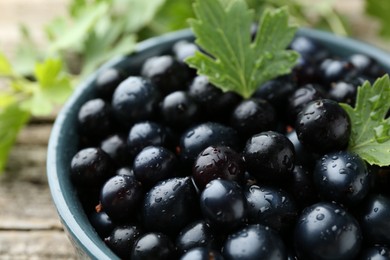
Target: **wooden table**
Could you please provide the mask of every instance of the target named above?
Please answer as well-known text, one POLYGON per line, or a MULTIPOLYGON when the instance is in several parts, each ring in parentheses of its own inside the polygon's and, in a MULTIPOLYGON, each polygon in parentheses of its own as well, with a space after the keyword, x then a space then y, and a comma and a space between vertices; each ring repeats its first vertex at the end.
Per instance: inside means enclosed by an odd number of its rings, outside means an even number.
MULTIPOLYGON (((0 178, 0 259, 74 259, 75 255, 70 243, 63 231, 62 227, 51 199, 46 176, 46 169, 45 165, 47 144, 54 117, 50 118, 34 120, 23 130, 18 138, 16 146, 12 149, 8 166, 5 172, 0 178)), ((42 26, 54 16, 64 13, 67 0, 0 0, 0 49, 7 52, 11 56, 18 38, 17 29, 17 22, 24 22, 28 24, 32 31, 35 38, 43 44, 42 26)), ((379 43, 377 38, 372 38, 374 25, 360 19, 359 12, 362 8, 362 0, 348 0, 348 5, 340 3, 340 8, 356 22, 355 34, 370 42, 379 43)))
MULTIPOLYGON (((50 118, 34 119, 19 135, 16 146, 12 149, 7 169, 0 177, 0 259, 75 259, 74 251, 63 229, 51 198, 46 175, 46 152, 49 135, 55 115, 50 118)), ((54 17, 65 13, 65 6, 68 0, 0 0, 0 49, 11 58, 16 45, 19 40, 18 23, 26 23, 31 29, 32 35, 38 44, 45 45, 42 26, 54 17)))

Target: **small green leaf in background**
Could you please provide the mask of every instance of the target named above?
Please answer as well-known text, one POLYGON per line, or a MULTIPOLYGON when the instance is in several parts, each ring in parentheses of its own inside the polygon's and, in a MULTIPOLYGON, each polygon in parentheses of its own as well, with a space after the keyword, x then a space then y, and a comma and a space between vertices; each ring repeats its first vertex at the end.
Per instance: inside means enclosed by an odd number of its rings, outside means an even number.
POLYGON ((109 8, 109 4, 102 2, 91 6, 90 8, 86 8, 80 11, 80 15, 74 20, 72 24, 66 27, 67 30, 63 32, 59 35, 52 30, 51 31, 49 26, 47 29, 51 35, 57 35, 56 41, 50 45, 50 51, 54 54, 61 50, 66 50, 70 48, 76 49, 78 52, 82 48, 82 44, 90 31, 93 30, 94 26, 101 17, 107 14, 109 8))
POLYGON ((157 12, 151 21, 147 24, 146 28, 141 31, 141 39, 143 39, 163 34, 168 32, 186 28, 188 28, 188 19, 194 17, 192 5, 194 1, 190 0, 168 0, 170 1, 165 1, 165 3, 157 12))
POLYGON ((389 17, 390 11, 390 1, 376 0, 366 0, 365 10, 367 14, 371 16, 379 21, 381 26, 380 34, 385 37, 390 38, 390 21, 389 17))
POLYGON ((55 104, 62 104, 69 96, 73 90, 70 77, 62 71, 62 65, 63 67, 61 60, 52 59, 48 59, 42 63, 38 63, 35 68, 35 77, 37 81, 32 83, 25 83, 30 92, 31 97, 25 100, 21 103, 22 108, 31 112, 32 115, 37 116, 42 116, 50 114, 55 104))
POLYGON ((16 47, 16 52, 12 59, 12 64, 14 72, 20 75, 31 76, 33 73, 33 69, 36 62, 43 58, 43 54, 44 50, 38 48, 37 44, 34 42, 26 25, 20 25, 19 30, 21 34, 21 39, 19 43, 16 47))
POLYGON ((350 137, 348 149, 358 154, 371 165, 386 166, 390 165, 390 118, 385 118, 390 108, 390 80, 388 74, 376 80, 372 86, 367 80, 358 90, 356 104, 354 108, 346 104, 341 104, 348 114, 352 123, 352 132, 350 137))
POLYGON ((198 0, 194 6, 197 19, 189 20, 196 37, 196 43, 210 55, 199 52, 185 61, 191 66, 197 69, 199 74, 207 76, 210 82, 225 91, 233 91, 248 99, 261 84, 277 76, 289 73, 298 59, 298 53, 285 49, 293 38, 297 28, 288 24, 288 13, 286 8, 264 12, 258 27, 256 38, 252 43, 250 29, 252 25, 254 14, 248 7, 244 1, 234 0, 226 7, 219 1, 198 0))
POLYGON ((11 65, 4 53, 0 52, 0 77, 3 76, 11 76, 13 74, 13 70, 11 65))
POLYGON ((0 173, 4 170, 9 154, 9 152, 13 145, 20 130, 27 122, 30 116, 29 113, 19 108, 20 107, 16 104, 2 108, 0 108, 0 173))

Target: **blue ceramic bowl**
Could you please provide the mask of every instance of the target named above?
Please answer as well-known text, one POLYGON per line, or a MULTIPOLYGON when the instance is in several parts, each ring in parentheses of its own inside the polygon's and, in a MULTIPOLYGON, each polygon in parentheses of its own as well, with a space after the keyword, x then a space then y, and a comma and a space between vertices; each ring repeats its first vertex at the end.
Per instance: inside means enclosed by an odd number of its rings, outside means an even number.
MULTIPOLYGON (((90 224, 77 198, 75 190, 70 181, 69 175, 70 161, 73 156, 77 151, 78 140, 76 120, 78 111, 82 104, 94 96, 94 81, 101 71, 109 67, 116 67, 124 69, 133 73, 137 73, 144 60, 153 56, 168 52, 174 43, 180 40, 193 40, 193 36, 190 30, 184 30, 149 39, 138 44, 135 53, 129 56, 116 58, 107 63, 90 76, 79 86, 60 112, 54 124, 49 141, 47 163, 47 174, 50 188, 53 200, 61 220, 66 231, 76 250, 77 254, 80 258, 105 259, 119 259, 104 243, 99 237, 90 224)), ((300 35, 308 36, 322 43, 335 54, 342 56, 347 56, 356 53, 360 53, 368 55, 372 57, 382 64, 387 71, 390 72, 390 54, 372 46, 352 39, 336 36, 332 34, 320 31, 308 29, 302 29, 297 33, 300 35)))

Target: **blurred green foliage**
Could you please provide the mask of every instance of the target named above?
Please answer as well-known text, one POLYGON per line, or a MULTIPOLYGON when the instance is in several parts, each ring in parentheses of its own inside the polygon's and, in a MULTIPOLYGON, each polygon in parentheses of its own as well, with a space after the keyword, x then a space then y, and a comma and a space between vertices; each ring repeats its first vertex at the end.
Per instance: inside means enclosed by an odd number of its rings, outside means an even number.
MULTIPOLYGON (((3 87, 0 90, 0 173, 4 168, 10 151, 19 131, 27 124, 32 116, 41 116, 50 114, 56 105, 61 105, 72 92, 78 81, 93 71, 104 62, 113 57, 132 53, 137 42, 153 36, 188 27, 187 19, 193 17, 192 0, 70 0, 65 16, 57 17, 51 21, 43 28, 49 45, 44 48, 39 48, 31 36, 28 25, 20 25, 20 40, 12 60, 8 60, 0 49, 0 82, 3 87)), ((318 4, 313 5, 309 0, 246 0, 249 6, 254 9, 258 18, 266 8, 277 8, 283 6, 288 6, 292 22, 300 26, 304 26, 325 29, 341 35, 349 35, 349 22, 333 9, 335 0, 323 0, 318 4)), ((390 1, 372 0, 366 0, 366 13, 381 23, 383 36, 390 37, 390 20, 386 18, 390 10, 390 1)))

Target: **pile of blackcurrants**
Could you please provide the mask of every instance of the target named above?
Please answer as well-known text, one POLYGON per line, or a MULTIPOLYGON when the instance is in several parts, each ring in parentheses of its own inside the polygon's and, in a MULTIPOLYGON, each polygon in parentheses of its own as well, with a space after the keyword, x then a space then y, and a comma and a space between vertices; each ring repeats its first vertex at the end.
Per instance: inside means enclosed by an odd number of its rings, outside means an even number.
POLYGON ((360 53, 342 59, 332 54, 322 45, 307 37, 297 36, 288 47, 299 52, 301 56, 292 73, 266 82, 248 99, 243 99, 236 93, 222 91, 211 84, 206 77, 198 75, 182 61, 198 49, 194 43, 185 41, 176 42, 171 52, 146 59, 138 75, 131 75, 116 68, 107 69, 98 76, 95 83, 96 96, 84 103, 78 113, 79 135, 79 151, 72 157, 70 176, 92 225, 108 247, 122 259, 368 259, 390 259, 390 167, 372 167, 357 155, 347 150, 351 129, 351 120, 338 103, 343 102, 354 106, 358 87, 366 80, 373 81, 385 71, 375 60, 360 53))

